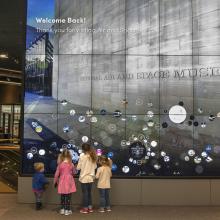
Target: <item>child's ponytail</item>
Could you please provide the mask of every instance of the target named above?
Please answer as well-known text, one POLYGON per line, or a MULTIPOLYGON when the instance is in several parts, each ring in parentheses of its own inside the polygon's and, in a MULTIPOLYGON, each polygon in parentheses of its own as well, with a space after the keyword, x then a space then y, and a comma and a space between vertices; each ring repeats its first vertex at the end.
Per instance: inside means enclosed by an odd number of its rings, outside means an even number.
POLYGON ((89 154, 91 159, 93 163, 96 163, 97 160, 97 156, 95 150, 88 144, 84 143, 82 146, 82 149, 84 152, 89 154))
POLYGON ((64 161, 64 160, 68 160, 69 163, 72 163, 72 157, 68 149, 64 149, 60 155, 59 154, 58 161, 60 163, 64 161))

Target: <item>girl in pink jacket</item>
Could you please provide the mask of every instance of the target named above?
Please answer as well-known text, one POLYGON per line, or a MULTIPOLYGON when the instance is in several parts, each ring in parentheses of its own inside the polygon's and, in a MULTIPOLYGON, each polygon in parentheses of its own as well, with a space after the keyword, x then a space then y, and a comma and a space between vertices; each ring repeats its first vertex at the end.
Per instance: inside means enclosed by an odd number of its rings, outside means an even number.
POLYGON ((72 158, 70 152, 66 149, 65 149, 60 156, 60 162, 57 167, 54 180, 54 186, 57 187, 58 185, 58 194, 62 195, 61 196, 61 207, 60 214, 68 215, 72 214, 70 207, 71 194, 75 192, 76 192, 76 188, 74 179, 74 175, 76 172, 75 168, 72 162, 72 158))

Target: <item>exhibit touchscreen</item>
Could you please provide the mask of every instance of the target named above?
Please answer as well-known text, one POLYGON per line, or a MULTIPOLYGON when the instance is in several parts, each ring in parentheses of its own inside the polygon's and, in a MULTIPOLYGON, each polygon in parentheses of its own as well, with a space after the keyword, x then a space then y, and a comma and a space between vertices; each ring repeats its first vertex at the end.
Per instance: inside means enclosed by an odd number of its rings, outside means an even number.
POLYGON ((89 143, 94 147, 98 156, 105 155, 113 161, 112 168, 113 176, 127 178, 172 177, 176 178, 187 177, 220 177, 220 37, 220 18, 219 13, 220 7, 219 0, 92 0, 27 0, 27 7, 25 83, 22 152, 22 175, 29 175, 33 173, 33 163, 38 162, 44 162, 46 174, 54 174, 57 164, 57 156, 65 149, 69 149, 74 165, 78 162, 82 149, 82 143, 89 143))

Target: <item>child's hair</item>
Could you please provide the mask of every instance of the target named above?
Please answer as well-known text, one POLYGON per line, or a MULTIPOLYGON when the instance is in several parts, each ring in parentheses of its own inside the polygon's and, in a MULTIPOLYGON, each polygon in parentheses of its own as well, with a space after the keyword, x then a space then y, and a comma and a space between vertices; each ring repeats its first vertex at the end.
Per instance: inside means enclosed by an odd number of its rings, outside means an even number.
POLYGON ((84 153, 88 153, 89 154, 91 159, 93 163, 96 163, 97 159, 97 156, 95 150, 88 144, 84 143, 83 145, 82 143, 82 149, 84 153))
POLYGON ((38 162, 39 163, 34 163, 34 167, 35 171, 39 172, 40 171, 43 169, 44 169, 44 163, 38 162))
POLYGON ((70 150, 64 149, 60 155, 59 158, 58 157, 60 163, 64 161, 64 160, 68 160, 69 163, 72 163, 72 157, 69 151, 70 150))
POLYGON ((109 159, 105 156, 100 156, 99 159, 99 164, 102 166, 106 166, 111 167, 111 163, 109 159))

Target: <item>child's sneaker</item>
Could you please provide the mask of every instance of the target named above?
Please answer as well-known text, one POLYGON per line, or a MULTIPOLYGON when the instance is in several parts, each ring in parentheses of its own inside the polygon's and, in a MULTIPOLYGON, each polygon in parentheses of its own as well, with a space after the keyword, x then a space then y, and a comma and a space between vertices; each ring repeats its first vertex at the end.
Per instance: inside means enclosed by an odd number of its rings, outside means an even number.
POLYGON ((41 210, 42 208, 42 203, 41 202, 37 202, 36 205, 36 210, 41 210))
POLYGON ((88 209, 84 208, 82 208, 81 210, 80 208, 80 213, 84 214, 88 214, 89 213, 88 209))
POLYGON ((70 210, 65 210, 64 213, 65 216, 67 216, 72 214, 72 211, 70 210))
POLYGON ((89 213, 93 213, 95 211, 91 208, 89 208, 88 211, 89 213))
POLYGON ((106 208, 107 213, 108 212, 111 212, 112 211, 110 207, 108 208, 106 208))
POLYGON ((65 210, 64 209, 60 209, 59 213, 62 215, 66 214, 65 213, 65 210))
POLYGON ((99 208, 98 212, 103 213, 105 212, 104 208, 99 208))

